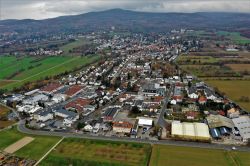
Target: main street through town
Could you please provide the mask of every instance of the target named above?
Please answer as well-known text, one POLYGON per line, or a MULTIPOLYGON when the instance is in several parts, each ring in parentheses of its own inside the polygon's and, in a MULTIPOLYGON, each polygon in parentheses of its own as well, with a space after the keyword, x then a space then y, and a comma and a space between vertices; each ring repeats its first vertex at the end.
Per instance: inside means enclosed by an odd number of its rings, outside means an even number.
MULTIPOLYGON (((172 140, 146 140, 135 138, 114 137, 107 137, 98 135, 96 136, 85 134, 74 133, 68 132, 57 132, 47 131, 37 130, 33 130, 26 128, 25 123, 25 121, 21 120, 18 124, 18 131, 26 134, 37 135, 55 136, 62 137, 67 137, 78 138, 89 139, 102 140, 111 141, 132 142, 143 143, 156 144, 167 145, 182 146, 193 147, 202 148, 217 149, 228 150, 232 150, 232 146, 231 145, 213 144, 197 142, 176 141, 172 140)), ((250 147, 244 146, 237 146, 237 150, 240 151, 250 151, 250 147)))

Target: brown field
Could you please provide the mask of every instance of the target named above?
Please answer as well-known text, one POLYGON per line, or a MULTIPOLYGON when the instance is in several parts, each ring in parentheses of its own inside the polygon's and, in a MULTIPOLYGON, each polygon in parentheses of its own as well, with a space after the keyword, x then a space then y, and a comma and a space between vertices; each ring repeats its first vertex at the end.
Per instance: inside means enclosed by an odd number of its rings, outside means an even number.
POLYGON ((0 129, 2 129, 12 125, 16 122, 14 121, 1 121, 0 119, 0 129))
POLYGON ((9 111, 9 109, 1 105, 0 106, 0 118, 4 117, 5 116, 6 116, 9 111))
POLYGON ((220 91, 224 92, 229 98, 233 100, 242 107, 248 111, 250 111, 250 102, 243 102, 239 101, 239 100, 241 96, 245 96, 250 98, 250 80, 205 80, 205 82, 209 84, 209 85, 213 87, 217 87, 220 91))
POLYGON ((230 67, 231 69, 237 72, 248 71, 250 71, 250 64, 227 64, 226 66, 230 67))
POLYGON ((30 137, 25 137, 21 139, 11 145, 4 149, 5 152, 13 154, 11 153, 14 153, 20 149, 34 140, 34 138, 30 137))
POLYGON ((7 116, 10 110, 7 108, 1 105, 0 106, 0 129, 2 129, 11 125, 15 123, 15 121, 11 121, 7 120, 7 116))
POLYGON ((0 80, 0 88, 5 86, 14 82, 17 82, 13 80, 0 80))

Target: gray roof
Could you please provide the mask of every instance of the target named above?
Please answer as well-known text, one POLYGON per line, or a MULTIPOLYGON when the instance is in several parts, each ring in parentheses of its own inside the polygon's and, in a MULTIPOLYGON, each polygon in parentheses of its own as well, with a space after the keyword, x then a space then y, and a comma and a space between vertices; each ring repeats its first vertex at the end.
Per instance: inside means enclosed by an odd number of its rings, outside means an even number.
POLYGON ((70 111, 68 111, 64 109, 58 109, 60 110, 55 110, 55 112, 56 112, 67 115, 70 117, 77 116, 77 113, 70 111))
POLYGON ((53 113, 49 110, 47 111, 42 111, 38 113, 38 115, 43 116, 45 116, 51 113, 53 113))

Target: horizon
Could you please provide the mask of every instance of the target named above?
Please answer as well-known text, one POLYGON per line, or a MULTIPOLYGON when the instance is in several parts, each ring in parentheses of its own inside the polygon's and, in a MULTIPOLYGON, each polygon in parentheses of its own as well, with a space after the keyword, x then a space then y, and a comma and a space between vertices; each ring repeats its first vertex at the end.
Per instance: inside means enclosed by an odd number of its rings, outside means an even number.
POLYGON ((133 11, 137 12, 158 13, 199 13, 203 12, 208 13, 250 13, 250 0, 240 0, 236 2, 232 0, 170 0, 163 1, 163 0, 148 1, 140 0, 133 1, 131 0, 120 0, 119 2, 112 0, 102 1, 104 0, 94 0, 90 2, 83 0, 75 0, 69 2, 65 0, 51 0, 53 1, 45 0, 22 0, 21 2, 17 0, 0 0, 0 20, 6 20, 13 19, 17 20, 28 19, 40 20, 54 18, 62 16, 78 15, 93 12, 108 11, 106 10, 119 9, 133 11))
POLYGON ((50 19, 54 19, 62 17, 85 15, 85 14, 92 13, 107 12, 117 10, 121 11, 125 11, 139 13, 144 13, 161 14, 192 14, 205 13, 222 14, 249 14, 250 16, 250 13, 244 12, 229 12, 224 11, 206 12, 160 12, 140 11, 136 11, 127 9, 117 8, 113 8, 111 9, 96 11, 92 11, 85 13, 74 14, 68 15, 64 15, 52 17, 46 18, 37 19, 29 18, 17 19, 13 18, 9 19, 0 19, 0 21, 17 20, 17 21, 26 20, 31 20, 38 21, 50 19))

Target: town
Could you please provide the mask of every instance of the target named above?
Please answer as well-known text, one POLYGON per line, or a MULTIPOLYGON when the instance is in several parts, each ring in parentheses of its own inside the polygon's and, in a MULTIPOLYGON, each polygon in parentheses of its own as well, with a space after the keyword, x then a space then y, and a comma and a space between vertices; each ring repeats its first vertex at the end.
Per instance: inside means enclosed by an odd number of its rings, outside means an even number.
MULTIPOLYGON (((194 142, 200 142, 216 144, 231 145, 234 149, 236 145, 248 145, 250 137, 250 120, 248 112, 231 100, 190 73, 183 71, 175 61, 182 54, 188 54, 200 49, 203 45, 202 41, 183 37, 182 35, 193 31, 182 29, 180 30, 173 30, 167 35, 161 35, 147 36, 140 33, 125 37, 117 35, 107 39, 106 35, 98 34, 88 34, 84 37, 90 39, 95 45, 98 53, 106 52, 102 60, 92 64, 82 70, 70 73, 39 87, 30 90, 17 93, 3 95, 1 102, 14 110, 13 118, 20 119, 19 130, 30 132, 43 131, 53 133, 71 133, 96 137, 127 138, 139 140, 168 141, 168 140, 194 142)), ((35 55, 58 54, 64 54, 61 50, 51 52, 40 49, 39 51, 30 53, 35 55)))

